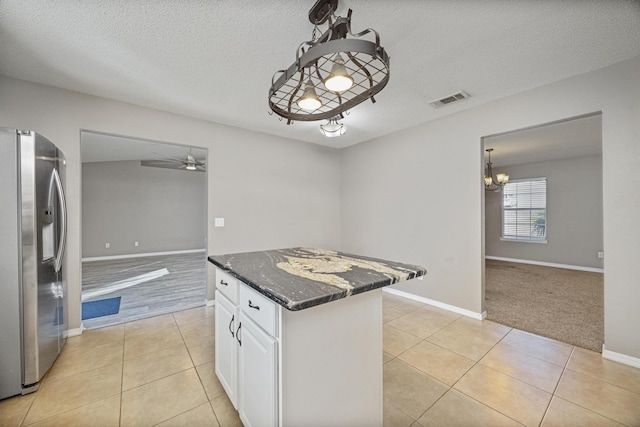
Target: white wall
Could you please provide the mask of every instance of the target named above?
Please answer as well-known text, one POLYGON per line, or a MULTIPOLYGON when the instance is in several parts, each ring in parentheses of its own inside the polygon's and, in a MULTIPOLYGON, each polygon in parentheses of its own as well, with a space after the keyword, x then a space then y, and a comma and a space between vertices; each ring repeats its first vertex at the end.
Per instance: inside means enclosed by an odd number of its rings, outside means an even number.
POLYGON ((608 350, 640 359, 640 341, 637 330, 640 325, 640 227, 637 219, 640 206, 640 174, 636 172, 640 159, 640 56, 630 60, 510 97, 345 149, 342 155, 342 247, 345 251, 421 264, 427 268, 428 274, 424 281, 415 280, 396 285, 399 289, 478 313, 484 311, 484 206, 482 137, 602 111, 603 129, 603 199, 605 274, 605 343, 608 350))
MULTIPOLYGON (((338 150, 222 125, 42 85, 0 77, 0 126, 34 130, 49 138, 63 150, 67 159, 67 186, 69 233, 67 254, 64 265, 68 287, 70 328, 80 328, 81 258, 81 179, 80 130, 86 130, 208 148, 208 225, 207 248, 209 254, 216 254, 297 246, 315 246, 325 248, 340 248, 340 154, 338 150), (225 228, 213 228, 213 217, 225 217, 225 228)), ((211 296, 213 275, 209 270, 209 290, 211 296)))
POLYGON ((568 265, 580 267, 603 268, 603 259, 597 258, 597 252, 603 251, 602 183, 602 156, 565 159, 515 166, 501 166, 499 171, 506 171, 510 176, 510 181, 528 178, 547 177, 547 244, 520 241, 501 241, 502 193, 486 192, 485 197, 486 218, 485 227, 486 256, 491 256, 568 265))
POLYGON ((640 294, 640 228, 637 221, 640 204, 640 177, 636 170, 640 160, 640 62, 637 58, 507 98, 339 151, 225 126, 12 79, 0 78, 0 125, 37 130, 61 146, 68 159, 70 213, 69 249, 66 264, 71 302, 70 307, 71 327, 79 327, 80 291, 80 129, 180 143, 188 132, 190 146, 195 141, 209 149, 208 214, 209 221, 208 244, 209 254, 301 245, 339 248, 342 237, 342 250, 420 264, 429 270, 426 280, 399 284, 398 288, 479 313, 483 311, 484 206, 482 137, 600 111, 603 115, 603 202, 605 270, 605 342, 608 350, 640 358, 640 342, 637 338, 640 294), (213 217, 226 217, 227 227, 215 229, 211 223, 213 217))
POLYGON ((206 247, 206 207, 207 203, 206 182, 206 173, 141 166, 140 161, 84 162, 82 168, 82 258, 184 250, 201 249, 206 247), (110 243, 110 248, 105 247, 106 242, 110 243), (133 245, 136 240, 140 246, 133 245))

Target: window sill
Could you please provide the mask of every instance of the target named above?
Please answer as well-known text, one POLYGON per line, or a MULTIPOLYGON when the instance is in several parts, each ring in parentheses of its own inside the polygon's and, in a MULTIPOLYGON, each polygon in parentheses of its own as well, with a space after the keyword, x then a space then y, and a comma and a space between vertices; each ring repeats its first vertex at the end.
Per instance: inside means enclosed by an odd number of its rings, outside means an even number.
POLYGON ((543 244, 547 244, 549 242, 545 239, 546 240, 526 240, 520 239, 502 238, 501 236, 500 241, 511 242, 531 243, 543 244))

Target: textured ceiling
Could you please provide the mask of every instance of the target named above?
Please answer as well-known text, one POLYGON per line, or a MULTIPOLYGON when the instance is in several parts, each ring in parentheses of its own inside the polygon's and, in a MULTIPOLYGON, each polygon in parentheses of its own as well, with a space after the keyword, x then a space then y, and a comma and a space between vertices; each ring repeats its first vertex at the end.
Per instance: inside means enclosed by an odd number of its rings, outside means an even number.
POLYGON ((353 9, 352 28, 357 32, 370 27, 381 33, 381 43, 391 55, 391 78, 387 87, 376 97, 377 103, 366 102, 354 108, 344 121, 350 130, 340 138, 325 138, 318 131, 319 122, 287 124, 268 114, 267 95, 273 73, 292 64, 298 44, 311 38, 312 27, 306 16, 314 1, 286 0, 187 0, 0 0, 0 74, 21 79, 313 143, 337 147, 345 147, 465 109, 640 55, 640 2, 631 0, 457 0, 341 0, 337 14, 345 16, 348 8, 353 9), (460 90, 466 91, 472 98, 435 110, 427 103, 460 90))

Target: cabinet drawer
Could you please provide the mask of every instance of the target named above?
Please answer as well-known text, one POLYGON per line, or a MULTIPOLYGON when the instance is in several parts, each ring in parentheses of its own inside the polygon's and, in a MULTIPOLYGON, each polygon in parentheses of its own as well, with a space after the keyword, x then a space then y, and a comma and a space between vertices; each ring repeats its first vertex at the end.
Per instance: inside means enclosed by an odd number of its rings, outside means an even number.
POLYGON ((240 309, 251 319, 266 332, 270 335, 276 337, 276 304, 264 296, 260 294, 246 285, 242 284, 240 287, 240 309))
POLYGON ((238 303, 239 292, 238 287, 239 289, 238 281, 236 278, 216 267, 216 288, 233 303, 236 304, 238 303))

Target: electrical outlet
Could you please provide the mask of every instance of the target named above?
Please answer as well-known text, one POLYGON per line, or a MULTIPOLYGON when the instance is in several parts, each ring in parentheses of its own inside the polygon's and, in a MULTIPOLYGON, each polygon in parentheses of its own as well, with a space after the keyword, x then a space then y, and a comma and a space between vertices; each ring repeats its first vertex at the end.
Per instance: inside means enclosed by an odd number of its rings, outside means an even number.
POLYGON ((110 247, 110 243, 108 242, 105 243, 105 248, 109 249, 110 247))
POLYGON ((214 226, 217 227, 224 227, 224 218, 215 218, 214 222, 214 226))
POLYGON ((599 259, 603 259, 604 257, 604 252, 597 252, 597 256, 599 259))
POLYGON ((137 247, 139 246, 139 241, 134 241, 134 246, 137 247))

